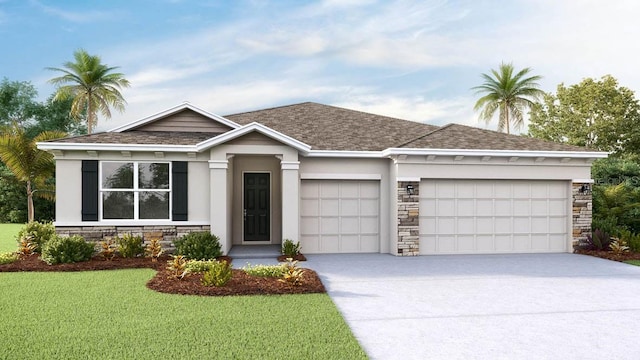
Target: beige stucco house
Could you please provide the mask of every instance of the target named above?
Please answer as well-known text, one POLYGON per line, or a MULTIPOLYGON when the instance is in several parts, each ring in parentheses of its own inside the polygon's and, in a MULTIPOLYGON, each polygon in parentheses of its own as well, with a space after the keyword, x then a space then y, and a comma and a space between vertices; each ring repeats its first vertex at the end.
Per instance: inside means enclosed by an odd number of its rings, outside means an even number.
POLYGON ((94 239, 126 232, 143 233, 162 231, 167 241, 193 230, 209 230, 220 238, 225 254, 235 245, 280 244, 284 238, 300 241, 304 254, 373 252, 407 255, 493 253, 569 252, 591 230, 590 162, 607 154, 582 148, 454 124, 440 127, 314 103, 304 103, 224 116, 212 114, 186 103, 106 132, 40 143, 37 147, 55 154, 57 194, 55 227, 62 234, 79 234, 94 239))

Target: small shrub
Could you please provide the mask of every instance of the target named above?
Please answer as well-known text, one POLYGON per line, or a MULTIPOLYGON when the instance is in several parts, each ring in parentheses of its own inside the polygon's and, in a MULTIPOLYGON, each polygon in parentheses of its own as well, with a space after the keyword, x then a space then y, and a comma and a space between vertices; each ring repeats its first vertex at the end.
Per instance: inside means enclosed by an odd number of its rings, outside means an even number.
POLYGON ((62 237, 55 235, 45 244, 42 250, 42 260, 50 265, 62 263, 72 263, 90 260, 94 252, 94 244, 86 242, 81 236, 62 237))
POLYGON ((151 257, 152 262, 156 262, 157 260, 163 252, 163 250, 160 242, 161 238, 157 237, 154 237, 149 240, 149 244, 146 247, 146 253, 148 257, 151 257))
POLYGON ((629 245, 628 247, 626 241, 617 238, 613 238, 615 239, 609 244, 611 251, 615 254, 619 254, 628 253, 630 250, 629 245))
POLYGON ((192 273, 203 273, 211 269, 211 268, 216 260, 189 260, 186 265, 186 268, 192 273))
POLYGON ((283 242, 282 247, 282 254, 288 257, 294 258, 296 256, 300 254, 301 245, 299 242, 295 242, 289 239, 285 239, 283 242))
POLYGON ((104 258, 106 260, 111 260, 115 257, 116 251, 115 245, 112 239, 109 239, 99 242, 100 256, 104 258))
POLYGON ((133 258, 143 256, 145 252, 142 236, 134 236, 130 234, 125 234, 121 237, 118 237, 116 241, 118 246, 118 251, 122 257, 127 258, 133 258))
POLYGON ((228 262, 224 261, 216 261, 212 261, 209 269, 203 273, 203 276, 201 281, 202 285, 207 286, 212 286, 219 287, 223 286, 231 279, 232 275, 232 267, 228 262))
POLYGON ((252 266, 249 264, 241 269, 244 271, 244 272, 252 276, 265 277, 271 277, 280 278, 284 276, 286 269, 284 263, 277 265, 258 265, 252 266))
POLYGON ((36 244, 32 243, 31 241, 31 237, 32 236, 28 235, 21 238, 18 245, 18 252, 20 255, 27 256, 35 253, 36 248, 37 248, 36 244))
POLYGON ((635 252, 640 252, 640 234, 635 234, 628 230, 623 230, 619 231, 620 235, 620 239, 626 242, 630 249, 630 251, 635 252))
POLYGON ((587 246, 585 247, 589 250, 608 250, 611 242, 611 235, 608 233, 600 229, 595 229, 589 237, 588 235, 586 240, 587 246))
POLYGON ((55 235, 55 228, 52 223, 48 222, 41 223, 36 221, 33 221, 26 224, 18 233, 16 237, 19 244, 23 238, 28 238, 31 243, 35 246, 34 253, 41 253, 45 243, 53 236, 55 235))
POLYGON ((18 260, 19 256, 19 254, 11 252, 6 252, 4 253, 0 253, 0 265, 9 264, 10 264, 18 260))
POLYGON ((177 256, 172 256, 172 260, 167 261, 168 264, 167 269, 170 273, 170 276, 180 280, 184 278, 189 272, 187 268, 187 260, 184 256, 180 255, 175 255, 177 256))
POLYGON ((285 271, 283 277, 279 281, 287 283, 293 285, 298 286, 302 285, 303 281, 304 270, 297 267, 298 260, 294 262, 292 258, 288 258, 284 266, 285 271))
POLYGON ((176 248, 176 254, 181 255, 193 260, 210 260, 222 255, 221 250, 221 246, 219 242, 219 238, 209 232, 192 232, 173 242, 176 248))

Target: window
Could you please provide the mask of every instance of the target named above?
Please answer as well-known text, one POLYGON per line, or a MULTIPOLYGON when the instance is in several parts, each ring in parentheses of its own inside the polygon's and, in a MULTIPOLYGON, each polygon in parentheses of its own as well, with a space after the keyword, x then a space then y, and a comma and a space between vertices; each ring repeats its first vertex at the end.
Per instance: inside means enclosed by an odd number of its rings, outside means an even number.
POLYGON ((102 219, 108 220, 129 219, 170 219, 171 197, 171 169, 170 163, 141 162, 116 162, 106 161, 101 163, 100 184, 100 195, 102 207, 102 219))

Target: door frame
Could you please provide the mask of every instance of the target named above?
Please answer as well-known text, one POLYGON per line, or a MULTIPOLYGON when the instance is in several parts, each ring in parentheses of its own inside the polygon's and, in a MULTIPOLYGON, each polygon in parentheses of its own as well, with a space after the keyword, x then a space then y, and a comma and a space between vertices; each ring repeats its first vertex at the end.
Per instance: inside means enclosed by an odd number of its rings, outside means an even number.
POLYGON ((271 171, 259 171, 243 170, 241 176, 241 205, 242 209, 241 213, 242 219, 242 225, 241 229, 242 233, 242 245, 265 245, 273 243, 273 177, 271 171), (245 221, 243 211, 244 213, 245 195, 245 173, 254 174, 268 174, 269 178, 269 241, 254 241, 256 240, 245 241, 245 221))

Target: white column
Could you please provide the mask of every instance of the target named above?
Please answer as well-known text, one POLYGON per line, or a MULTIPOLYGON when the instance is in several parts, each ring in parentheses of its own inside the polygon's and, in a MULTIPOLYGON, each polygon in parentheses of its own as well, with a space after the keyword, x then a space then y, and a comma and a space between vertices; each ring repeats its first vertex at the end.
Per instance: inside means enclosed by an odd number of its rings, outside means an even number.
POLYGON ((283 239, 289 239, 295 242, 299 242, 299 224, 300 220, 299 203, 299 188, 300 184, 299 177, 299 161, 281 161, 282 177, 282 235, 283 239))
POLYGON ((210 176, 210 216, 211 232, 219 237, 221 246, 222 253, 227 255, 232 245, 232 240, 228 230, 227 223, 230 218, 230 214, 227 214, 227 176, 228 160, 209 160, 210 176))

